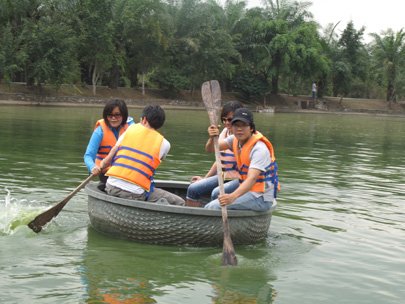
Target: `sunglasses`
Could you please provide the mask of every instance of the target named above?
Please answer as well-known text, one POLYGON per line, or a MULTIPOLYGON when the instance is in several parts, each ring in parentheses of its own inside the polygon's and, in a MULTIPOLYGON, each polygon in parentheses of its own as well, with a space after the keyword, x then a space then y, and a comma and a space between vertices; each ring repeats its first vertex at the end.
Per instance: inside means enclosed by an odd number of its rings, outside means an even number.
POLYGON ((109 114, 106 116, 110 119, 114 118, 118 119, 122 117, 122 114, 118 113, 114 114, 109 114))

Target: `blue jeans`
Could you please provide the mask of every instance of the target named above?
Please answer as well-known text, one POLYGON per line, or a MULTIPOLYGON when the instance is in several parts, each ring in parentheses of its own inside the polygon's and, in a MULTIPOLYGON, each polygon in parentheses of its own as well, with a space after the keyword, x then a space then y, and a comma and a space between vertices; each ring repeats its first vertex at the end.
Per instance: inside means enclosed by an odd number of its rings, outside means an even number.
MULTIPOLYGON (((239 197, 231 204, 227 206, 227 210, 245 210, 262 211, 266 211, 270 209, 272 205, 272 202, 268 202, 264 200, 263 196, 256 197, 250 192, 248 192, 243 195, 239 197)), ((221 209, 221 207, 218 198, 205 205, 204 209, 205 208, 210 209, 221 209)))
MULTIPOLYGON (((202 179, 194 183, 190 184, 187 190, 187 199, 190 199, 196 201, 200 200, 203 196, 211 195, 211 201, 217 198, 219 193, 218 178, 219 176, 215 175, 210 177, 202 179)), ((224 183, 224 187, 225 193, 230 193, 234 191, 239 185, 239 180, 233 180, 228 182, 224 183)))

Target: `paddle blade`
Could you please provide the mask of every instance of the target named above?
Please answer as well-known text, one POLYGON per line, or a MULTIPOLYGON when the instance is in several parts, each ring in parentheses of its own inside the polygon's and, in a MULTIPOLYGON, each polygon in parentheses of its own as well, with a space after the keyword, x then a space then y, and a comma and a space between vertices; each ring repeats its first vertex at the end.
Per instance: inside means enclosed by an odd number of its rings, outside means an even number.
MULTIPOLYGON (((231 266, 236 266, 237 264, 237 259, 234 248, 232 240, 230 234, 229 221, 228 223, 227 214, 225 217, 223 213, 223 223, 224 235, 223 248, 222 265, 226 266, 230 265, 231 266)), ((226 210, 226 208, 225 207, 221 208, 226 210)))
POLYGON ((220 117, 219 118, 221 107, 221 91, 219 83, 217 80, 210 80, 212 81, 207 81, 203 83, 201 88, 202 98, 210 120, 210 123, 216 125, 218 124, 220 117))
POLYGON ((38 233, 42 230, 43 226, 47 224, 49 222, 55 217, 56 217, 66 204, 69 201, 67 200, 66 199, 49 209, 35 217, 35 219, 31 221, 28 225, 34 232, 38 233))
POLYGON ((55 217, 57 216, 71 198, 85 186, 94 176, 95 175, 91 174, 75 189, 63 200, 56 205, 44 212, 35 217, 35 219, 28 224, 28 227, 32 229, 33 231, 37 233, 41 231, 43 226, 49 222, 55 217))
POLYGON ((224 243, 223 253, 222 260, 222 265, 225 266, 237 266, 237 259, 233 246, 231 247, 233 248, 227 247, 229 248, 225 248, 225 241, 224 243))

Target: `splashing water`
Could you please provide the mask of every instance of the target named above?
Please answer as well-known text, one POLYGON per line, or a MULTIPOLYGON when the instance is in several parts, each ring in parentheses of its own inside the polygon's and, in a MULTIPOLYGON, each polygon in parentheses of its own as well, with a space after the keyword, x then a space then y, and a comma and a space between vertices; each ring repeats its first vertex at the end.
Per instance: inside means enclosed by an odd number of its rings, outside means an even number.
POLYGON ((11 193, 6 187, 5 190, 7 193, 4 200, 0 200, 0 235, 8 235, 12 234, 16 231, 18 227, 25 226, 32 220, 33 220, 38 213, 38 210, 34 210, 34 208, 24 200, 19 201, 16 199, 11 197, 11 193))
POLYGON ((6 188, 5 189, 7 192, 7 194, 5 198, 5 203, 6 209, 7 207, 10 203, 11 196, 11 192, 6 188))

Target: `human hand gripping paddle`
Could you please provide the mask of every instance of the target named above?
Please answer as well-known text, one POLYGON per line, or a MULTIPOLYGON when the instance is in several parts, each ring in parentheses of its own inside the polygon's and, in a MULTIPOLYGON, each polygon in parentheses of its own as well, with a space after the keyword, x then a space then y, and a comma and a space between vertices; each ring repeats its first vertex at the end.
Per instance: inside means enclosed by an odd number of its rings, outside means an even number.
POLYGON ((34 232, 39 233, 42 229, 43 226, 49 222, 55 217, 59 214, 59 213, 74 195, 82 189, 85 185, 89 183, 91 179, 96 175, 92 174, 91 174, 75 189, 63 200, 56 205, 35 217, 35 219, 31 221, 28 225, 28 227, 32 229, 34 232))
MULTIPOLYGON (((212 80, 203 83, 201 88, 202 98, 210 120, 211 125, 218 125, 221 106, 221 92, 219 84, 217 80, 212 80)), ((223 225, 224 238, 223 243, 223 254, 222 261, 223 265, 237 265, 237 260, 233 244, 230 233, 227 210, 226 206, 221 206, 223 225)), ((213 137, 215 154, 220 195, 224 193, 224 184, 220 156, 218 140, 218 136, 213 137)))

